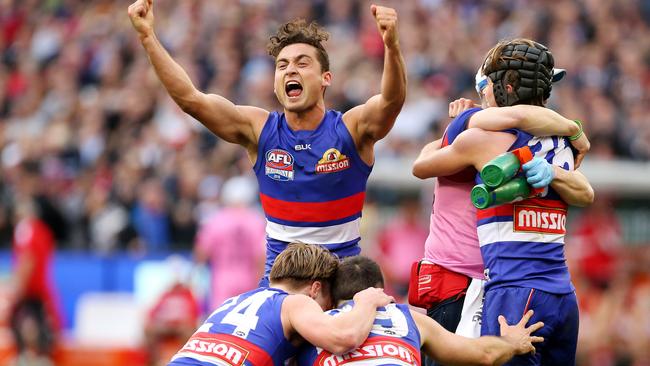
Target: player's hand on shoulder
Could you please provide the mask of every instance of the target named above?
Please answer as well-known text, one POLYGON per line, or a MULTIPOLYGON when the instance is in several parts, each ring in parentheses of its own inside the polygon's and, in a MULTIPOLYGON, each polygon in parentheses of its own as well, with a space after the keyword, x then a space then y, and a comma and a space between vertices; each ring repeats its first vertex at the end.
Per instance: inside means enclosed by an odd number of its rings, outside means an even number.
POLYGON ((390 48, 395 46, 398 44, 397 25, 397 12, 392 8, 372 4, 371 7, 371 12, 375 19, 379 31, 385 45, 390 48))
POLYGON ((355 304, 366 303, 373 305, 375 307, 382 307, 394 302, 394 298, 386 294, 383 289, 379 288, 370 287, 355 294, 353 299, 355 304))
POLYGON ((501 338, 513 345, 515 349, 516 354, 521 355, 525 354, 536 351, 533 343, 543 342, 545 338, 537 336, 533 336, 532 333, 540 329, 545 325, 541 322, 538 322, 527 327, 525 326, 534 314, 533 310, 529 310, 516 325, 508 325, 507 321, 504 316, 500 315, 498 319, 500 327, 501 338))
POLYGON ((587 137, 584 132, 577 140, 571 141, 572 146, 576 149, 577 153, 575 160, 574 169, 578 169, 587 153, 590 149, 590 142, 587 137))
POLYGON ((449 117, 454 118, 461 114, 465 110, 478 106, 472 100, 465 98, 459 98, 449 103, 449 117))

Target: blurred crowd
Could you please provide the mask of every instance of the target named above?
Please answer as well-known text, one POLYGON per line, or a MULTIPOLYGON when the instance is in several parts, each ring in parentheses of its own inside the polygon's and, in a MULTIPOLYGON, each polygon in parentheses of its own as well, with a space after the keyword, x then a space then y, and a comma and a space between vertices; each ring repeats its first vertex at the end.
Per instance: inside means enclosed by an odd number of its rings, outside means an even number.
MULTIPOLYGON (((105 254, 118 250, 147 253, 192 249, 200 227, 224 209, 221 189, 228 181, 255 186, 249 159, 242 148, 219 140, 175 105, 156 78, 125 12, 130 1, 96 0, 2 0, 0 4, 0 246, 9 249, 20 199, 35 200, 41 218, 51 227, 58 248, 79 249, 105 254)), ((407 101, 392 133, 377 146, 377 159, 389 156, 414 156, 424 144, 438 137, 448 121, 447 102, 461 96, 476 99, 473 87, 475 73, 486 51, 501 38, 526 36, 546 44, 555 55, 556 66, 567 69, 569 75, 553 89, 550 106, 566 116, 583 120, 593 147, 589 158, 650 160, 650 2, 639 0, 555 0, 423 0, 403 1, 379 1, 398 10, 401 46, 407 66, 409 83, 407 101)), ((266 41, 281 22, 300 17, 318 21, 332 34, 327 44, 334 80, 325 97, 329 108, 346 110, 379 91, 384 49, 370 13, 370 0, 239 0, 155 0, 155 20, 157 36, 201 90, 220 94, 236 103, 278 109, 273 90, 273 61, 266 53, 266 41)), ((635 323, 633 313, 645 318, 649 305, 648 255, 627 254, 631 249, 620 248, 620 232, 611 227, 602 252, 611 254, 609 275, 588 266, 576 265, 576 285, 583 291, 583 342, 592 354, 610 354, 614 366, 622 353, 631 359, 648 360, 650 325, 646 322, 635 323), (636 333, 611 332, 618 324, 618 313, 636 333), (614 277, 620 267, 635 269, 614 277), (602 347, 614 343, 626 350, 602 347), (628 265, 613 267, 628 260, 628 265)), ((427 231, 425 210, 407 198, 384 228, 369 230, 363 247, 389 263, 408 263, 414 253, 420 253, 427 231)), ((386 274, 397 293, 403 293, 408 270, 401 266, 386 274)), ((575 238, 589 237, 589 220, 578 221, 575 238)), ((590 241, 585 239, 572 254, 584 262, 590 241)), ((367 227, 372 227, 374 203, 364 212, 367 227)), ((208 251, 209 242, 198 246, 208 251)), ((218 233, 204 233, 206 239, 218 233)))
MULTIPOLYGON (((12 199, 16 191, 36 196, 57 225, 56 234, 59 246, 106 252, 125 248, 147 252, 191 247, 197 226, 219 206, 219 186, 232 176, 250 175, 250 164, 244 150, 218 140, 175 106, 156 78, 125 13, 129 1, 9 0, 0 2, 0 176, 0 241, 8 246, 12 199)), ((397 7, 400 19, 400 37, 409 75, 408 99, 392 133, 378 146, 377 159, 390 155, 411 156, 440 133, 447 121, 447 102, 460 96, 473 97, 473 76, 486 51, 501 37, 529 36, 550 46, 558 66, 568 69, 568 77, 555 87, 550 105, 570 117, 583 119, 593 143, 592 157, 650 160, 650 67, 650 3, 642 1, 588 0, 582 1, 419 1, 386 1, 386 5, 397 7)), ((327 45, 334 77, 326 97, 329 107, 343 110, 361 103, 379 90, 383 47, 369 10, 369 1, 330 0, 236 1, 162 1, 155 3, 156 31, 162 42, 202 90, 218 93, 237 103, 277 109, 272 87, 273 61, 265 52, 265 44, 280 22, 299 17, 318 20, 332 33, 327 45)))

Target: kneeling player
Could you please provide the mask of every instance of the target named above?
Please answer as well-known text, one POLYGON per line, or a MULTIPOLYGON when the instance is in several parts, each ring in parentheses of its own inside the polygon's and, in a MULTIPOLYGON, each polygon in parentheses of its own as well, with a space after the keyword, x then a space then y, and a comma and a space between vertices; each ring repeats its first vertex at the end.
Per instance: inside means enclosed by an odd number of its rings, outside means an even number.
POLYGON ((305 340, 319 347, 335 353, 343 353, 354 349, 363 343, 373 325, 377 308, 389 304, 393 299, 384 294, 383 290, 372 288, 365 289, 354 296, 355 304, 351 311, 339 317, 332 317, 322 312, 331 307, 330 284, 338 266, 338 260, 326 250, 317 245, 292 244, 277 257, 270 274, 270 288, 259 288, 229 299, 216 309, 173 358, 169 366, 192 365, 279 365, 297 353, 297 349, 305 340))
MULTIPOLYGON (((316 365, 335 366, 341 364, 351 365, 355 363, 367 365, 421 365, 420 348, 429 356, 442 364, 465 365, 501 365, 517 354, 525 354, 534 350, 532 343, 542 342, 543 338, 530 335, 544 325, 540 322, 527 327, 525 325, 533 314, 531 310, 514 326, 507 325, 505 318, 499 317, 501 328, 501 337, 483 337, 472 339, 459 336, 448 331, 426 315, 409 310, 408 305, 398 304, 390 304, 378 309, 374 324, 366 341, 354 351, 339 355, 320 349, 317 345, 304 347, 300 352, 298 360, 300 365, 316 365)), ((371 286, 383 287, 383 278, 379 266, 371 259, 361 256, 345 258, 337 270, 332 291, 332 295, 339 307, 328 312, 334 318, 345 316, 358 307, 355 300, 349 301, 358 290, 371 286)))

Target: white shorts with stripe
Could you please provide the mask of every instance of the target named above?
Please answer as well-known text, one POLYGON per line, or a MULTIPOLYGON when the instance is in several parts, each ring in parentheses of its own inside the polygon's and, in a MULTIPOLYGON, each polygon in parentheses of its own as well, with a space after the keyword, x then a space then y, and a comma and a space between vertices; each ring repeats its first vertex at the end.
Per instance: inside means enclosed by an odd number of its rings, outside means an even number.
POLYGON ((461 314, 461 317, 455 333, 459 335, 471 338, 479 338, 481 333, 481 323, 485 280, 472 278, 469 286, 467 290, 461 314))

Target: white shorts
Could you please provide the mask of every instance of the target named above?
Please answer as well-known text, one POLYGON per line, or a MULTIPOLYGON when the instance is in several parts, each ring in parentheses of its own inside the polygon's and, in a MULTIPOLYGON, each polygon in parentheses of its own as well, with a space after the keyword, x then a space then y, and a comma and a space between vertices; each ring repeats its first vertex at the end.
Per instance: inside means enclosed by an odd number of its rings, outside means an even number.
POLYGON ((472 278, 469 286, 467 290, 461 314, 461 318, 455 333, 459 335, 471 338, 479 338, 481 333, 481 322, 484 292, 484 285, 486 281, 472 278))

